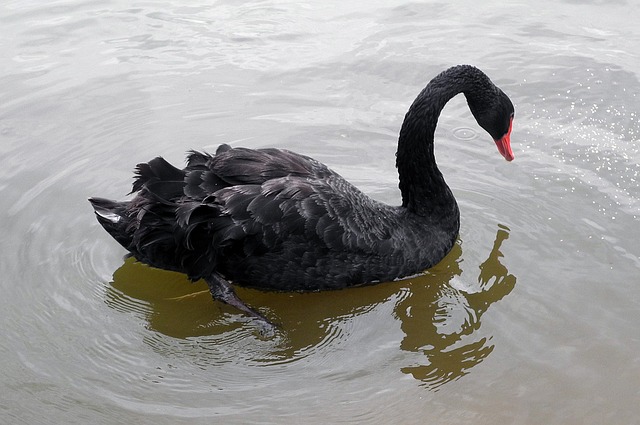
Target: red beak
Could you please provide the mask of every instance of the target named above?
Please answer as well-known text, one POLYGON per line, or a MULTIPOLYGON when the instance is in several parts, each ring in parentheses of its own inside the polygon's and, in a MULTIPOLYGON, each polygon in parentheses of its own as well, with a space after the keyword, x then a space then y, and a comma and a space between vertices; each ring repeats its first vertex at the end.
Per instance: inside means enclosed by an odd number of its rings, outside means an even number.
POLYGON ((510 139, 510 134, 512 130, 513 117, 511 120, 510 126, 508 131, 502 138, 495 140, 496 145, 500 153, 507 161, 511 161, 515 158, 511 148, 510 139))

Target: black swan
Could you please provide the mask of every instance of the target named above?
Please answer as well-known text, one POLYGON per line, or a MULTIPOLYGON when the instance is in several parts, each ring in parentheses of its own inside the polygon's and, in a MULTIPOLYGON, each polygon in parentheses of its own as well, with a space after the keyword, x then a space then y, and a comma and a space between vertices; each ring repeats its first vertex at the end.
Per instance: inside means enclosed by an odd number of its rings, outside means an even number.
POLYGON ((154 267, 185 273, 192 280, 205 279, 214 299, 224 302, 268 323, 265 318, 238 298, 230 284, 280 291, 318 291, 388 281, 416 274, 437 264, 453 247, 459 231, 459 210, 455 199, 436 164, 434 154, 434 134, 439 114, 447 102, 458 93, 463 93, 478 124, 488 132, 507 161, 514 159, 510 144, 514 108, 509 98, 480 70, 467 64, 446 69, 431 80, 409 108, 400 131, 396 162, 402 199, 402 206, 390 206, 371 199, 336 173, 314 159, 287 150, 234 148, 223 143, 214 155, 190 151, 185 169, 176 168, 160 157, 137 166, 132 192, 137 194, 131 201, 119 202, 98 198, 90 198, 100 225, 138 260, 154 267))

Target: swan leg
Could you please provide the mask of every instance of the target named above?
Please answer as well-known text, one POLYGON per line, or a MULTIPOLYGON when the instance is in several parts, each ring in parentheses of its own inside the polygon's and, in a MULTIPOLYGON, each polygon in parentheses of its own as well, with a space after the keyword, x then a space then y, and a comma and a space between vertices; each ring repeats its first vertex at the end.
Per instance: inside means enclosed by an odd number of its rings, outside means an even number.
POLYGON ((209 287, 210 292, 214 300, 217 300, 234 307, 250 316, 255 318, 265 325, 265 330, 271 333, 275 330, 275 325, 260 313, 248 306, 238 297, 230 283, 219 275, 214 274, 205 280, 209 287))

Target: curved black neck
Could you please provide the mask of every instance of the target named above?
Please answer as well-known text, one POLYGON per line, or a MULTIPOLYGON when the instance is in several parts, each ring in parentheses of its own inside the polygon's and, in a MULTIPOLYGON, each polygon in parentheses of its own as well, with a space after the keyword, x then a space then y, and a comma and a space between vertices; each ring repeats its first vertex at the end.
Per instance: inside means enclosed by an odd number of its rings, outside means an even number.
POLYGON ((473 91, 487 83, 492 84, 486 75, 476 68, 468 65, 463 65, 448 69, 437 76, 423 89, 411 106, 404 119, 399 138, 396 164, 399 174, 399 186, 402 196, 402 206, 415 214, 436 219, 435 215, 458 214, 456 201, 437 166, 434 153, 434 135, 439 115, 446 103, 457 94, 464 92, 467 97, 474 96, 473 91))

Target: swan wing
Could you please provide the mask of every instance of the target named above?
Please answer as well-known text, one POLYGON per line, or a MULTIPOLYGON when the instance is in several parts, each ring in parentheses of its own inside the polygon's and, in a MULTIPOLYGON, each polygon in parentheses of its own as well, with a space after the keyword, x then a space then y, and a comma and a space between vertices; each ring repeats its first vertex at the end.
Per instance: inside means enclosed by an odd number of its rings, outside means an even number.
POLYGON ((390 250, 392 215, 388 206, 372 200, 337 174, 330 172, 326 178, 319 180, 308 176, 292 175, 268 179, 261 184, 240 184, 224 187, 200 201, 183 201, 176 211, 177 221, 186 236, 185 243, 189 246, 203 246, 208 238, 211 249, 233 251, 226 254, 248 256, 277 251, 279 247, 313 247, 324 246, 328 251, 375 252, 390 250))
POLYGON ((267 254, 272 256, 279 252, 292 258, 312 249, 319 253, 353 253, 385 255, 393 249, 391 234, 396 217, 391 208, 371 199, 336 173, 313 159, 284 150, 229 148, 224 145, 213 155, 191 151, 186 169, 178 170, 160 158, 138 166, 138 176, 134 184, 139 193, 132 204, 137 214, 131 249, 141 259, 159 267, 183 271, 193 278, 205 277, 215 270, 222 257, 239 259, 267 254))

